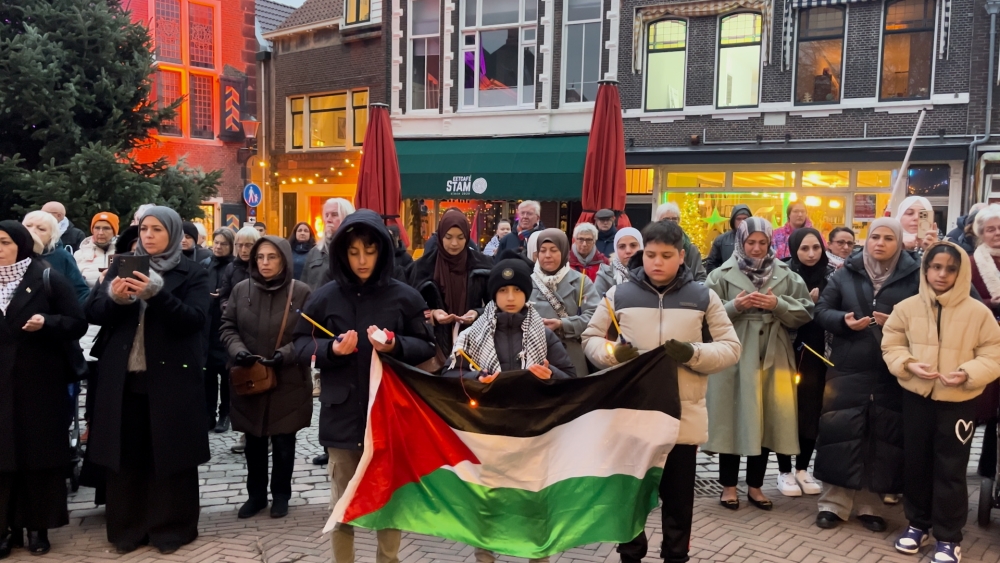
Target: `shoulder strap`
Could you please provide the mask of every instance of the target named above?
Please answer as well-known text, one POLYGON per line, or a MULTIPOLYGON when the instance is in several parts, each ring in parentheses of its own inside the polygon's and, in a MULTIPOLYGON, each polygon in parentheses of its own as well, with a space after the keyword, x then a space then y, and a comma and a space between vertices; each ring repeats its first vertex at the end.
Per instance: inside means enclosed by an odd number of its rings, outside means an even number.
POLYGON ((277 350, 280 346, 281 339, 287 322, 289 311, 291 306, 294 287, 294 280, 289 283, 287 299, 282 320, 278 333, 277 341, 274 349, 277 350))
POLYGON ((45 268, 43 272, 43 284, 46 297, 50 298, 52 294, 51 281, 51 268, 45 268))
POLYGON ((863 290, 862 283, 858 276, 851 275, 852 281, 858 302, 863 314, 869 317, 873 317, 872 305, 869 304, 863 290))

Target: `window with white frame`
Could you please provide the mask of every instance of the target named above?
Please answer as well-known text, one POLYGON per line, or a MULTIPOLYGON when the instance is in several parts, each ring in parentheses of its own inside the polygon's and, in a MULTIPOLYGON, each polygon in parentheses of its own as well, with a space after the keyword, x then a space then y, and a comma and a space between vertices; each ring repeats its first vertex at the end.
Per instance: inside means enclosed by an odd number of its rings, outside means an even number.
POLYGON ((837 103, 840 99, 840 88, 842 81, 842 64, 844 41, 844 26, 846 18, 846 9, 841 7, 817 7, 799 11, 798 44, 796 63, 795 104, 826 103, 837 103))
POLYGON ((601 50, 602 36, 601 24, 602 0, 566 0, 564 11, 565 15, 564 43, 563 54, 565 60, 563 98, 565 103, 594 102, 596 98, 601 67, 601 50))
POLYGON ((883 35, 880 99, 884 100, 901 99, 925 99, 931 96, 931 80, 934 44, 935 14, 935 0, 894 0, 886 2, 883 35))
POLYGON ((687 22, 683 20, 662 20, 650 24, 648 28, 646 74, 645 111, 683 109, 686 67, 685 59, 687 22))
POLYGON ((759 95, 761 58, 762 16, 757 13, 741 13, 720 18, 720 25, 718 57, 717 108, 742 107, 753 107, 758 105, 759 95))
POLYGON ((150 0, 155 17, 153 23, 153 37, 156 56, 153 93, 159 105, 166 106, 182 100, 173 119, 160 124, 157 131, 159 135, 215 140, 218 109, 216 100, 219 69, 217 37, 219 13, 219 4, 213 1, 197 2, 186 0, 150 0))
POLYGON ((462 25, 460 72, 461 93, 459 97, 462 108, 534 107, 536 73, 535 66, 538 7, 536 0, 462 0, 460 21, 462 25))
POLYGON ((410 76, 409 105, 411 110, 437 109, 439 105, 441 68, 440 63, 440 0, 412 0, 409 12, 410 20, 410 76))
POLYGON ((319 94, 289 98, 290 149, 344 149, 362 146, 368 121, 368 89, 362 89, 353 91, 319 94))

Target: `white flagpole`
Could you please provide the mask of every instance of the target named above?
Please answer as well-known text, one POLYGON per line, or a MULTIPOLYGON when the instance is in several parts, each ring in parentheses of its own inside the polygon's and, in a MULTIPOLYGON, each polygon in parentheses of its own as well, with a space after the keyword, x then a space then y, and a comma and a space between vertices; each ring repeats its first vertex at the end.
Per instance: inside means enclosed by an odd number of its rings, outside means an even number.
POLYGON ((918 120, 903 161, 892 189, 888 206, 885 215, 891 216, 894 211, 899 204, 905 197, 908 176, 907 171, 911 155, 919 134, 927 110, 921 110, 918 120))

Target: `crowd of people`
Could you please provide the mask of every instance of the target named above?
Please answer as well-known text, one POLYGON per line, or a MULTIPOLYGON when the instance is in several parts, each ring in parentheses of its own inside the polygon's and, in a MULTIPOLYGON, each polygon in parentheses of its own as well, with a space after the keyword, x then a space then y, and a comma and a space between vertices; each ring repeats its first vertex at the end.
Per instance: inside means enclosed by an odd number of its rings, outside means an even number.
MULTIPOLYGON (((448 378, 472 378, 489 385, 503 371, 525 369, 543 380, 587 377, 661 346, 676 365, 682 412, 677 442, 667 459, 660 485, 663 525, 662 558, 670 563, 688 561, 698 447, 718 457, 723 508, 740 509, 737 486, 743 457, 748 504, 765 512, 774 506, 762 489, 769 455, 776 454, 780 495, 818 495, 815 525, 830 529, 854 516, 870 531, 885 531, 884 504, 902 500, 909 526, 894 543, 900 553, 917 553, 934 531, 936 563, 957 563, 968 506, 965 475, 975 425, 987 424, 980 474, 995 475, 1000 363, 1000 205, 976 205, 953 234, 919 233, 921 210, 933 211, 924 197, 903 200, 893 217, 874 220, 859 247, 851 228, 837 227, 825 235, 811 225, 804 205, 792 203, 779 229, 741 204, 732 209, 728 231, 717 237, 705 259, 681 227, 677 204, 663 203, 643 230, 617 226, 617 213, 602 209, 567 233, 541 224, 539 202, 521 202, 516 222, 500 221, 496 235, 480 251, 463 211, 447 209, 416 261, 380 216, 336 197, 324 203, 321 236, 305 221, 294 226, 288 239, 270 235, 262 223, 208 233, 164 206, 141 206, 125 230, 113 212, 95 214, 88 237, 65 218, 65 208, 55 201, 17 221, 0 221, 0 419, 0 498, 0 559, 21 547, 42 555, 51 548, 46 531, 68 523, 65 477, 71 454, 67 432, 77 399, 67 386, 86 378, 86 457, 99 502, 106 504, 108 539, 121 554, 148 544, 167 554, 196 539, 199 514, 198 465, 209 460, 208 432, 240 432, 234 451, 247 457, 247 498, 237 517, 288 515, 297 432, 311 425, 315 397, 319 403, 319 441, 326 451, 313 462, 329 466, 332 504, 343 495, 362 457, 373 350, 448 378)), ((334 562, 354 562, 354 529, 338 524, 331 537, 334 562)), ((400 532, 386 529, 377 533, 379 561, 398 561, 400 532)), ((642 534, 617 548, 623 563, 637 563, 648 551, 648 539, 642 534)), ((496 556, 477 548, 476 561, 490 563, 496 556)))

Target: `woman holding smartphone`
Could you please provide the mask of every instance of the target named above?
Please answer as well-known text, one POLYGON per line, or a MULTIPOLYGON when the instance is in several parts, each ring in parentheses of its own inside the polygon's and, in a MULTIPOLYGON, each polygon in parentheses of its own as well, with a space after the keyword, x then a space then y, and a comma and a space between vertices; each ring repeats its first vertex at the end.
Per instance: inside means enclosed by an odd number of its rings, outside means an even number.
POLYGON ((148 257, 148 271, 129 254, 116 258, 85 308, 89 323, 101 325, 108 334, 99 366, 101 384, 88 449, 89 460, 107 469, 107 536, 119 553, 128 553, 147 543, 168 554, 197 538, 199 513, 198 465, 210 459, 205 423, 205 398, 202 377, 206 345, 202 329, 208 318, 210 295, 206 269, 183 257, 181 247, 183 235, 181 219, 173 209, 157 206, 147 209, 141 219, 135 257, 148 257), (134 270, 129 277, 120 277, 119 270, 134 270))

